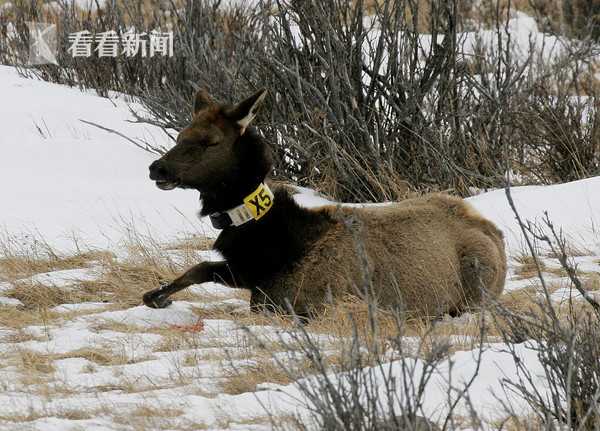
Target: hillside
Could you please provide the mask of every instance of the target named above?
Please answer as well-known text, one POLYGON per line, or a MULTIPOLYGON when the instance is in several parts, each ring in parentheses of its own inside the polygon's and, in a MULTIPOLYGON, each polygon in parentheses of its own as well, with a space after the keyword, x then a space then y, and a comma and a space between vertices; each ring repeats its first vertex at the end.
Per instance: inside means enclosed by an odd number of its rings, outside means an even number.
MULTIPOLYGON (((0 225, 3 231, 0 243, 0 429, 28 430, 271 429, 265 407, 281 418, 308 414, 297 385, 273 365, 271 354, 282 346, 265 351, 256 340, 275 346, 290 326, 250 314, 245 292, 210 283, 188 289, 166 310, 153 310, 140 305, 143 291, 199 259, 219 259, 207 249, 216 233, 206 222, 197 220, 198 196, 190 191, 161 192, 147 177, 147 166, 154 158, 120 137, 79 121, 86 120, 117 130, 129 137, 169 145, 169 138, 159 129, 129 122, 132 118, 122 95, 109 99, 54 84, 20 78, 11 67, 0 67, 0 112, 2 161, 0 225)), ((512 191, 522 217, 533 221, 547 211, 556 225, 562 227, 579 251, 575 258, 587 281, 600 277, 600 236, 596 230, 600 211, 600 176, 564 185, 516 187, 512 191)), ((528 413, 522 402, 502 389, 501 380, 515 375, 513 360, 500 340, 491 338, 484 346, 480 373, 469 391, 476 410, 491 424, 505 416, 496 398, 508 401, 524 416, 528 413)), ((470 202, 505 232, 511 263, 505 294, 526 302, 540 292, 533 273, 523 275, 524 259, 521 235, 502 189, 471 197, 470 202)), ((459 386, 475 372, 477 351, 466 328, 476 317, 469 315, 443 322, 455 330, 456 347, 426 387, 424 410, 434 422, 444 417, 449 366, 452 362, 452 383, 459 386)), ((542 258, 557 302, 564 301, 572 293, 555 257, 542 258)), ((516 347, 528 368, 537 376, 540 392, 546 389, 536 353, 525 343, 516 347)), ((308 325, 331 350, 339 340, 335 334, 308 325)), ((325 203, 307 189, 296 196, 300 203, 310 206, 325 203)), ((390 367, 399 380, 403 377, 398 361, 390 367)), ((469 413, 464 405, 459 413, 469 413)))

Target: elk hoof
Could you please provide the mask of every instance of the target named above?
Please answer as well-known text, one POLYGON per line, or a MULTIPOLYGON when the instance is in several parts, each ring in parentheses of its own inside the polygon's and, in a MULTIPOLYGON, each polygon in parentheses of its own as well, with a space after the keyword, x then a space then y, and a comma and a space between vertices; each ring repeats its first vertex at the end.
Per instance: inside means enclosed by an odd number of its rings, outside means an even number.
POLYGON ((143 301, 146 306, 157 309, 160 308, 165 308, 172 304, 172 300, 168 299, 168 296, 164 295, 161 291, 161 289, 157 289, 148 292, 143 295, 143 301))

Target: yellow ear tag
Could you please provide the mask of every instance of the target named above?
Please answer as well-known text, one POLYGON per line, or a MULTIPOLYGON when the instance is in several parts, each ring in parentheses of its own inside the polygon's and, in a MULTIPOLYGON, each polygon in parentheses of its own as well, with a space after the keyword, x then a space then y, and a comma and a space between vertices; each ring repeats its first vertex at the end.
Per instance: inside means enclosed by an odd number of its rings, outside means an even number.
POLYGON ((254 192, 244 198, 244 205, 251 213, 253 218, 257 220, 264 216, 273 206, 274 196, 272 192, 266 184, 261 183, 254 192))

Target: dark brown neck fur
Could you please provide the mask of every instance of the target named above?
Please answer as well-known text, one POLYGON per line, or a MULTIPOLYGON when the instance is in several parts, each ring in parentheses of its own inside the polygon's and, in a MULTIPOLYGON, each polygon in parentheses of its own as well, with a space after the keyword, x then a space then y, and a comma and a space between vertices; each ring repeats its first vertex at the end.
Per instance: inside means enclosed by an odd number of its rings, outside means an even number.
POLYGON ((249 128, 238 140, 235 145, 237 163, 232 167, 235 173, 228 182, 223 182, 213 190, 203 190, 201 194, 202 206, 201 215, 206 216, 218 212, 226 211, 240 205, 245 197, 255 190, 264 179, 271 169, 271 158, 267 146, 253 128, 249 128))
MULTIPOLYGON (((288 266, 294 264, 329 227, 333 221, 327 215, 299 207, 286 190, 282 188, 275 190, 274 205, 260 220, 252 220, 238 227, 232 226, 223 229, 214 246, 225 258, 232 272, 246 288, 252 288, 269 279, 288 266)), ((235 161, 232 165, 233 173, 228 183, 223 183, 215 190, 202 191, 201 198, 203 202, 202 216, 225 211, 240 205, 245 197, 255 190, 271 169, 271 157, 268 147, 254 130, 250 129, 238 139, 235 148, 235 161)))
POLYGON ((270 211, 259 220, 249 222, 238 227, 229 227, 222 231, 213 247, 221 253, 228 263, 233 274, 240 278, 239 282, 248 288, 254 288, 263 281, 270 279, 278 273, 298 261, 307 251, 318 238, 322 236, 335 221, 326 214, 299 207, 286 190, 280 188, 275 191, 274 205, 270 211))

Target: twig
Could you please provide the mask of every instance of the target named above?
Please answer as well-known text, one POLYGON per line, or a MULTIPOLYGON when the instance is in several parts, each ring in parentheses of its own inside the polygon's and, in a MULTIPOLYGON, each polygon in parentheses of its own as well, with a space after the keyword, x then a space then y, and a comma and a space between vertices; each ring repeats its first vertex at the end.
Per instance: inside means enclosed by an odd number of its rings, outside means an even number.
POLYGON ((140 144, 119 131, 109 128, 87 120, 80 119, 78 120, 84 123, 96 127, 107 132, 115 134, 126 140, 136 146, 136 147, 152 154, 160 155, 164 154, 164 152, 156 148, 150 146, 146 144, 145 146, 140 144))

